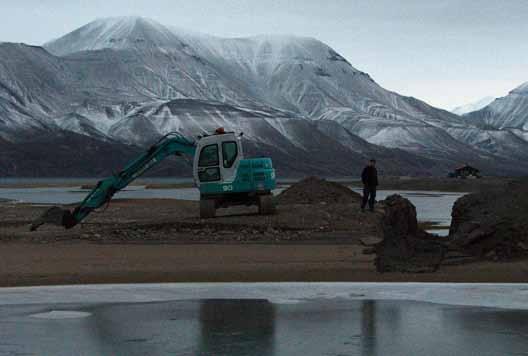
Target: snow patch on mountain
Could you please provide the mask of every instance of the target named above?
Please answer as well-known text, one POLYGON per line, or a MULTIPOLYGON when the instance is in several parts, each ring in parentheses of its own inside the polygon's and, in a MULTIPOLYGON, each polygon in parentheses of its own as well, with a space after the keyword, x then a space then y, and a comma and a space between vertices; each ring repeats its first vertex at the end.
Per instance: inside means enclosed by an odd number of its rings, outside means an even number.
POLYGON ((528 142, 519 131, 516 133, 509 130, 488 129, 486 130, 476 128, 470 129, 448 129, 448 132, 455 138, 463 142, 465 142, 484 152, 491 153, 504 159, 510 159, 514 158, 525 161, 528 157, 528 142))
POLYGON ((479 110, 485 107, 495 100, 495 98, 490 96, 487 96, 476 101, 469 103, 465 105, 459 106, 451 110, 454 113, 458 115, 463 115, 467 113, 479 110))
POLYGON ((466 120, 469 124, 480 126, 486 126, 498 129, 518 129, 528 131, 528 83, 524 83, 510 92, 507 96, 496 99, 492 103, 480 110, 469 113, 464 116, 466 120))
POLYGON ((512 93, 524 94, 528 94, 528 82, 522 84, 513 90, 512 93))
POLYGON ((171 30, 155 21, 146 18, 138 17, 117 17, 111 18, 98 19, 84 26, 59 39, 46 43, 44 46, 53 53, 57 55, 64 55, 82 51, 94 50, 98 50, 106 48, 119 49, 136 48, 140 49, 155 48, 183 48, 182 42, 175 36, 171 30))

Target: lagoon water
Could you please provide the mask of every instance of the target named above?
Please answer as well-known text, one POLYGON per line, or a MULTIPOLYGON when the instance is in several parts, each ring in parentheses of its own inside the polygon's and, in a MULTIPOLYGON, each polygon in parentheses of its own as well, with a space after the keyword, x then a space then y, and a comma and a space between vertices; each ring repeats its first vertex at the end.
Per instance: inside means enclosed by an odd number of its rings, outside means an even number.
MULTIPOLYGON (((449 232, 449 227, 451 223, 451 214, 452 208, 456 200, 467 193, 449 192, 423 191, 407 191, 385 190, 379 190, 377 193, 377 200, 383 200, 388 196, 394 194, 399 194, 411 201, 416 208, 418 221, 430 222, 441 227, 446 227, 443 229, 439 228, 434 230, 430 230, 429 232, 443 236, 447 236, 449 232)), ((361 193, 361 189, 352 189, 360 193, 361 193)))
POLYGON ((10 288, 0 289, 0 355, 208 355, 212 356, 273 355, 333 356, 344 355, 526 355, 528 351, 528 318, 527 301, 519 302, 526 293, 527 285, 486 285, 342 283, 262 283, 258 284, 192 284, 10 288), (508 309, 496 308, 502 304, 508 309))

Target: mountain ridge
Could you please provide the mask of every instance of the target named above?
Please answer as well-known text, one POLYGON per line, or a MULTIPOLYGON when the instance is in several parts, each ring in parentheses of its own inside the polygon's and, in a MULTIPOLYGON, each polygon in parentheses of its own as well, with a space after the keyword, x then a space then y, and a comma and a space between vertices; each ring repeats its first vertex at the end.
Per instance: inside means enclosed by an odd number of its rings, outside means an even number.
POLYGON ((308 37, 266 35, 229 39, 177 30, 148 19, 134 18, 99 19, 46 44, 45 50, 26 47, 0 46, 0 123, 9 128, 0 132, 4 139, 15 142, 21 131, 32 130, 61 133, 69 132, 96 140, 142 147, 169 130, 180 130, 190 136, 221 126, 244 131, 248 146, 255 152, 268 152, 280 168, 292 174, 296 171, 348 174, 359 170, 365 159, 378 155, 386 159, 387 174, 442 174, 455 164, 471 161, 489 171, 520 172, 528 168, 516 158, 505 163, 498 161, 497 150, 476 142, 471 137, 481 136, 484 129, 457 115, 435 108, 416 98, 402 96, 379 86, 369 75, 355 68, 342 56, 321 41, 308 37), (462 134, 460 130, 473 130, 473 136, 462 134))
POLYGON ((491 102, 495 100, 495 98, 490 96, 487 96, 480 99, 461 106, 455 107, 450 111, 458 115, 462 115, 475 111, 479 110, 490 104, 491 102))
POLYGON ((469 124, 484 125, 497 129, 516 129, 524 131, 528 131, 528 81, 513 89, 504 97, 498 98, 482 109, 465 114, 464 117, 469 124))

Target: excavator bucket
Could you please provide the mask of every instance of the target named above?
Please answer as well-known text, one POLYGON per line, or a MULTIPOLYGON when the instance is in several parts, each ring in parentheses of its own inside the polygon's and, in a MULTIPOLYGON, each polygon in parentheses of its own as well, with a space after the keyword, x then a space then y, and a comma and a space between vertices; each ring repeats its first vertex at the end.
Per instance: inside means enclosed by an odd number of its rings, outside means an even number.
POLYGON ((31 225, 30 230, 33 231, 37 230, 41 225, 46 224, 51 224, 61 226, 68 228, 70 224, 70 222, 74 219, 70 211, 56 206, 54 206, 44 212, 39 218, 35 219, 31 225))

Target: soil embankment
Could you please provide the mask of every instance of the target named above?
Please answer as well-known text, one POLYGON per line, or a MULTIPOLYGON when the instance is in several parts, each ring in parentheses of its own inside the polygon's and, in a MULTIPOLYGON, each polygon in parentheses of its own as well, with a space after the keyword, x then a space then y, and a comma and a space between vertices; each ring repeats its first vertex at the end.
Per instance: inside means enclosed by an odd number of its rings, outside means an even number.
POLYGON ((520 282, 528 280, 528 264, 521 258, 499 264, 490 259, 467 258, 468 252, 450 247, 445 238, 434 238, 417 227, 415 208, 409 201, 398 196, 393 196, 380 203, 374 213, 362 213, 359 208, 360 196, 341 185, 310 177, 294 185, 277 197, 278 205, 277 215, 259 216, 255 207, 238 207, 218 211, 218 218, 204 220, 198 219, 198 202, 171 200, 115 200, 103 213, 92 213, 84 223, 70 230, 47 225, 35 232, 28 231, 29 224, 44 211, 43 207, 6 203, 0 204, 0 286, 49 284, 208 281, 393 281, 520 282))
POLYGON ((518 180, 510 183, 506 186, 480 193, 472 194, 463 197, 454 204, 452 215, 453 220, 450 230, 450 235, 453 241, 453 245, 473 256, 496 261, 507 261, 517 259, 528 258, 528 180, 518 180))

